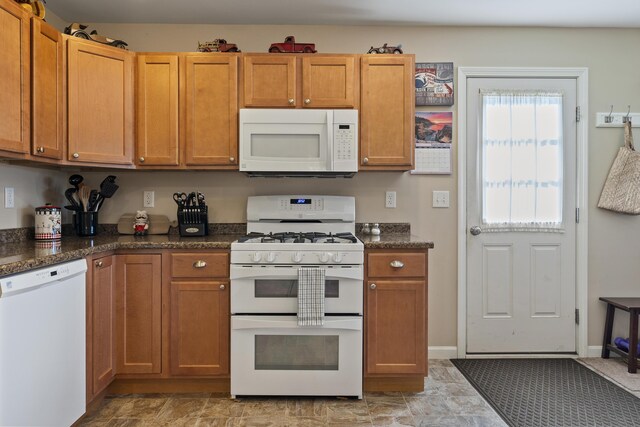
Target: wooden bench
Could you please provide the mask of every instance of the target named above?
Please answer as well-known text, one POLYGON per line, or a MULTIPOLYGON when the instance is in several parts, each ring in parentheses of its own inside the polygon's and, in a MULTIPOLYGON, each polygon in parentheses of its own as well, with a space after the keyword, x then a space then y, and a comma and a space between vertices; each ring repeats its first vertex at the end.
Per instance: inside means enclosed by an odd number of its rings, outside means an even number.
POLYGON ((612 297, 613 298, 603 297, 599 297, 600 300, 607 303, 607 309, 605 323, 603 342, 601 357, 605 359, 609 358, 610 350, 627 359, 629 373, 636 373, 638 363, 637 359, 638 329, 638 317, 640 314, 640 298, 612 297), (612 331, 613 327, 615 310, 617 308, 629 312, 630 316, 629 327, 629 351, 626 352, 612 344, 612 331))

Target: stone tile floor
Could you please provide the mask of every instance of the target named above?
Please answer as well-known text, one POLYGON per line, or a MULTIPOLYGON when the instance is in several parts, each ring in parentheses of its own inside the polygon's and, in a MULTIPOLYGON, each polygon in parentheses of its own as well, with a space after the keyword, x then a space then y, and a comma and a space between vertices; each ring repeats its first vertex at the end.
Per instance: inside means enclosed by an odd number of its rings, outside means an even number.
POLYGON ((400 426, 441 427, 445 426, 468 427, 507 426, 496 413, 448 360, 430 360, 429 376, 425 380, 425 391, 420 393, 366 393, 363 399, 315 398, 244 398, 233 400, 227 396, 214 394, 120 395, 107 397, 98 410, 83 420, 82 426, 102 427, 163 426, 188 427, 230 426, 282 427, 306 426, 400 426))

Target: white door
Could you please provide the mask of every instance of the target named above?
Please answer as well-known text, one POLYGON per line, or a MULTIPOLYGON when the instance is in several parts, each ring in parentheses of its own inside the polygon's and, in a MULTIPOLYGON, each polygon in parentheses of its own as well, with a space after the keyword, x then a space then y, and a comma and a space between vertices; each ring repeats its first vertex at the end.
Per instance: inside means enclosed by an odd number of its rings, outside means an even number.
POLYGON ((468 78, 467 86, 467 353, 529 353, 576 352, 575 304, 576 194, 576 79, 468 78))

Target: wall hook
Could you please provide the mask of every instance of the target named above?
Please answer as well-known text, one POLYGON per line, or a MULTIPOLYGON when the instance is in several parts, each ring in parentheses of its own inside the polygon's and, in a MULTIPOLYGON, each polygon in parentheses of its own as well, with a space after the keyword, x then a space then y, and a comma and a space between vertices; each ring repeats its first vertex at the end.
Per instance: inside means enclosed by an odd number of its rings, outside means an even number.
POLYGON ((623 123, 626 123, 631 122, 630 113, 630 105, 628 105, 628 111, 626 115, 626 116, 623 117, 623 123))
POLYGON ((605 123, 612 123, 613 121, 613 115, 612 117, 613 109, 613 105, 612 103, 609 115, 605 116, 604 119, 605 123))

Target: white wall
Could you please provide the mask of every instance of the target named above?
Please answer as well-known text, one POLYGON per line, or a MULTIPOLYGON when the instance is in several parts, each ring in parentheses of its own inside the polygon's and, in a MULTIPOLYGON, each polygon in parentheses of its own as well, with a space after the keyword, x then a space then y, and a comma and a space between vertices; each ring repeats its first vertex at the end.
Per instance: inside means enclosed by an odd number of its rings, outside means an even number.
MULTIPOLYGON (((589 91, 590 102, 586 112, 591 120, 590 139, 589 246, 589 345, 600 345, 605 308, 596 299, 603 295, 638 295, 640 291, 640 266, 637 241, 640 236, 640 218, 617 215, 595 208, 608 169, 622 140, 622 129, 595 129, 595 111, 608 111, 610 103, 623 112, 630 103, 635 111, 640 111, 640 56, 635 53, 640 42, 640 29, 580 29, 471 27, 263 26, 91 24, 99 33, 126 41, 133 51, 194 51, 199 41, 223 38, 239 45, 244 52, 265 52, 271 42, 280 41, 292 33, 300 41, 315 42, 319 51, 341 53, 366 52, 371 45, 402 43, 406 53, 416 53, 416 62, 453 61, 455 66, 493 66, 588 67, 590 75, 589 91)), ((457 197, 456 170, 452 176, 412 176, 406 173, 361 173, 351 180, 298 180, 250 179, 236 172, 118 172, 121 189, 102 211, 102 222, 115 222, 122 213, 142 208, 142 190, 156 190, 156 207, 152 212, 175 216, 175 207, 170 199, 172 191, 203 190, 212 208, 212 221, 237 222, 244 220, 244 206, 247 195, 287 192, 352 194, 357 197, 357 221, 410 222, 415 233, 435 242, 435 248, 430 254, 429 271, 429 345, 453 346, 456 342, 456 239, 457 219, 455 201, 457 197), (450 190, 451 209, 434 209, 430 207, 432 190, 450 190), (384 190, 397 190, 399 207, 394 210, 384 208, 384 190)), ((97 186, 107 172, 86 173, 88 181, 97 186)), ((625 326, 620 320, 615 328, 623 335, 625 326)), ((422 107, 417 110, 447 110, 447 108, 422 107)), ((457 155, 457 142, 454 134, 453 155, 457 155)), ((459 106, 448 108, 456 113, 459 106)))

